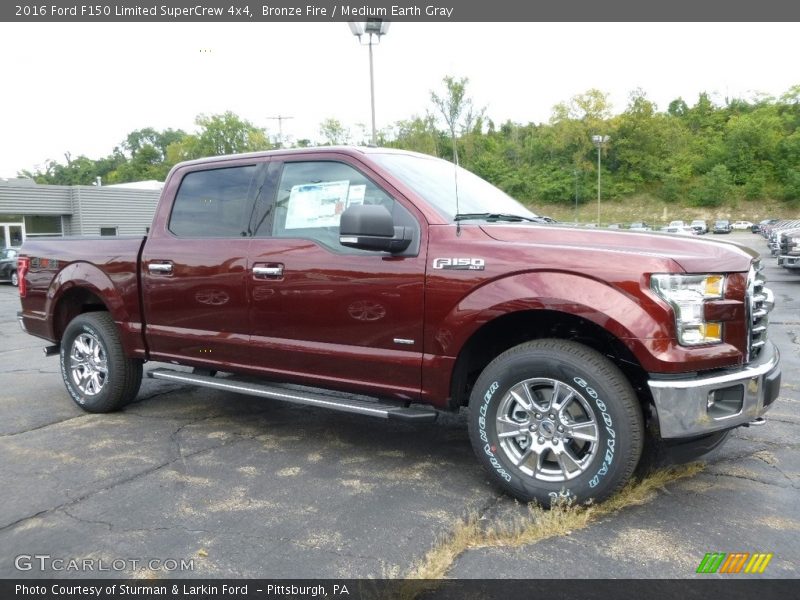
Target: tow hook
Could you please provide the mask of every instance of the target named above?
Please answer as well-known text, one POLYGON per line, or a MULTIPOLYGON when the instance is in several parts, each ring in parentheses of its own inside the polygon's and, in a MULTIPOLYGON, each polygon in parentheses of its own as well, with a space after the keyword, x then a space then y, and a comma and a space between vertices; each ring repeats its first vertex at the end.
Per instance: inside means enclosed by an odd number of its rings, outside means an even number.
POLYGON ((43 348, 44 355, 47 357, 59 354, 60 352, 60 345, 56 344, 57 345, 53 345, 47 346, 43 348))
POLYGON ((757 427, 762 426, 766 424, 766 419, 763 417, 758 417, 752 421, 743 425, 745 427, 757 427))

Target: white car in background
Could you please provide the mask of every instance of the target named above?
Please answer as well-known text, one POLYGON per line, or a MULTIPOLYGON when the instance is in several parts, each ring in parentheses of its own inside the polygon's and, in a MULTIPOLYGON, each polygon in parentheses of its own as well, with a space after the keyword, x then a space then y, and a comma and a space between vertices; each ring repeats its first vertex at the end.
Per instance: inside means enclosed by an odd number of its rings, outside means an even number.
POLYGON ((686 225, 680 226, 674 226, 670 225, 665 227, 662 227, 660 231, 662 232, 680 235, 684 235, 691 236, 698 235, 697 231, 691 227, 686 225))
POLYGON ((753 227, 753 223, 749 221, 745 221, 739 220, 741 221, 735 221, 732 225, 732 229, 737 230, 749 230, 753 227))

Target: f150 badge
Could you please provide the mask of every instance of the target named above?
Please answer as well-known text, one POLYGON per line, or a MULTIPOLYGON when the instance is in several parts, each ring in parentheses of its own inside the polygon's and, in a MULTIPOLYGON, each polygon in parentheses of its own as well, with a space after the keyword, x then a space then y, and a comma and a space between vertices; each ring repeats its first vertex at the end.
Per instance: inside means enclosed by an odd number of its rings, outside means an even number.
POLYGON ((433 269, 464 270, 484 270, 485 266, 485 260, 481 258, 435 258, 433 261, 433 269))

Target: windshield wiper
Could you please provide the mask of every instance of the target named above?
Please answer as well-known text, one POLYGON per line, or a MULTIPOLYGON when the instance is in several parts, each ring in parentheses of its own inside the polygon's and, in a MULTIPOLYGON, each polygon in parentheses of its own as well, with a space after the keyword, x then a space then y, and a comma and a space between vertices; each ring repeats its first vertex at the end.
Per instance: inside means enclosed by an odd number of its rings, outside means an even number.
POLYGON ((541 222, 541 219, 505 213, 461 213, 454 216, 454 221, 473 220, 500 221, 518 222, 520 221, 541 222))

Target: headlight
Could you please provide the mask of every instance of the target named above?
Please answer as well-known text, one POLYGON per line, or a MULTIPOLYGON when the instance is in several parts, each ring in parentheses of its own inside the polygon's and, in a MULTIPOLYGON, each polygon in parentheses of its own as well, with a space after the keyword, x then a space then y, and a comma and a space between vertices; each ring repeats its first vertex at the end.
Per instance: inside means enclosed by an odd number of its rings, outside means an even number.
POLYGON ((704 305, 707 300, 723 298, 725 278, 723 275, 700 275, 654 274, 651 277, 651 289, 672 306, 675 314, 677 334, 680 344, 689 346, 718 343, 722 342, 722 324, 718 322, 705 322, 704 317, 704 305))

